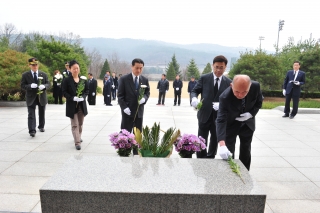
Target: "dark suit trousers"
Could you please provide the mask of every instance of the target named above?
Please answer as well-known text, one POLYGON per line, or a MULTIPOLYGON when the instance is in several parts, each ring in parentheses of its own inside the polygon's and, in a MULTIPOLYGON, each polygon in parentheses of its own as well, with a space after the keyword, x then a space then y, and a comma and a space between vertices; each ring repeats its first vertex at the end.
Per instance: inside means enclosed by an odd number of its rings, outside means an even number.
POLYGON ((198 123, 198 136, 199 136, 203 137, 206 141, 207 148, 208 147, 209 147, 207 152, 207 149, 200 151, 202 152, 197 152, 197 158, 215 158, 215 157, 217 150, 218 142, 217 144, 216 129, 215 121, 217 116, 217 112, 214 110, 212 110, 212 112, 207 122, 205 123, 198 123), (210 140, 208 144, 207 140, 208 142, 208 137, 210 131, 210 140))
POLYGON ((161 102, 161 98, 162 100, 162 104, 164 104, 165 100, 165 98, 166 92, 159 92, 158 103, 159 105, 161 102))
POLYGON ((181 101, 181 91, 176 91, 175 89, 174 96, 174 105, 176 105, 177 101, 177 97, 178 99, 178 105, 180 105, 181 101))
POLYGON ((39 99, 38 94, 35 100, 32 105, 27 107, 28 109, 28 125, 29 133, 36 132, 36 118, 35 111, 37 104, 38 106, 39 123, 38 128, 44 128, 45 122, 45 106, 41 106, 39 102, 39 99))
POLYGON ((232 154, 233 152, 233 159, 235 155, 235 149, 236 139, 237 135, 239 135, 240 141, 240 149, 239 158, 240 160, 248 170, 249 172, 251 161, 251 144, 254 131, 251 130, 245 123, 241 123, 241 127, 237 129, 227 130, 227 133, 225 142, 227 147, 232 154))
POLYGON ((290 111, 290 102, 292 98, 293 104, 293 108, 291 114, 293 116, 295 116, 296 115, 298 111, 299 97, 300 96, 293 96, 293 90, 290 92, 292 93, 286 94, 285 108, 284 111, 285 114, 289 115, 290 111))
POLYGON ((112 99, 115 100, 116 98, 116 88, 112 89, 111 88, 112 99))
POLYGON ((95 96, 89 95, 88 96, 88 101, 89 105, 95 105, 96 103, 96 94, 95 96))

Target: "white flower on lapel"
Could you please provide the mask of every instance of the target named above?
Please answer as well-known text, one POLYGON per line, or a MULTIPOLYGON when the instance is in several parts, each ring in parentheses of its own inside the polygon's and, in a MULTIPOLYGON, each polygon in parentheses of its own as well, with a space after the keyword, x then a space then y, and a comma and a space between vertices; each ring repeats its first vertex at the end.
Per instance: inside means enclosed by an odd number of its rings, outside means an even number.
POLYGON ((148 87, 145 85, 139 85, 141 86, 139 87, 144 89, 148 87))
POLYGON ((63 74, 66 74, 66 72, 63 72, 63 74))
POLYGON ((83 76, 79 77, 84 80, 87 80, 87 77, 83 76))

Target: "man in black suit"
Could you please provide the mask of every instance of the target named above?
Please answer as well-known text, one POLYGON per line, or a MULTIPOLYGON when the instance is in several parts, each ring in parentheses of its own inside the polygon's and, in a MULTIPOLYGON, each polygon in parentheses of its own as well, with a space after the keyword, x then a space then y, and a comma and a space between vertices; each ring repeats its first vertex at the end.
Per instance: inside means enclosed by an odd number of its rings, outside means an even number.
POLYGON ((230 87, 228 88, 220 95, 219 100, 220 105, 216 122, 217 139, 220 145, 220 149, 219 153, 222 158, 227 160, 229 156, 235 157, 235 149, 236 137, 239 136, 240 140, 240 148, 239 159, 249 171, 251 162, 251 145, 253 134, 255 130, 255 117, 262 105, 263 100, 259 82, 251 81, 249 76, 245 75, 236 75, 233 80, 230 87))
POLYGON ((73 76, 72 75, 72 74, 69 67, 69 62, 66 62, 65 64, 65 68, 66 68, 63 72, 63 79, 67 77, 73 76))
POLYGON ((288 117, 291 119, 293 119, 297 113, 298 111, 298 107, 301 90, 301 85, 305 85, 305 72, 299 70, 300 66, 300 62, 299 61, 295 61, 293 65, 293 70, 288 71, 286 75, 286 77, 283 84, 283 94, 286 98, 284 113, 286 113, 281 117, 288 117), (293 101, 293 108, 289 117, 290 110, 290 104, 291 98, 293 101))
POLYGON ((203 100, 202 108, 198 112, 197 116, 198 120, 198 136, 202 137, 206 140, 206 144, 209 148, 197 153, 197 158, 215 158, 217 150, 217 143, 216 128, 215 121, 217 117, 217 112, 219 108, 219 97, 222 92, 230 86, 231 80, 223 75, 227 65, 228 61, 224 56, 220 55, 213 58, 213 72, 208 74, 202 75, 200 79, 192 90, 191 95, 192 100, 191 105, 195 108, 199 102, 197 98, 200 93, 203 100), (210 131, 210 141, 208 144, 208 137, 210 131))
POLYGON ((178 106, 180 106, 181 100, 181 92, 182 92, 181 90, 183 86, 183 82, 180 80, 180 76, 178 75, 177 74, 174 83, 173 81, 174 95, 174 105, 175 107, 177 102, 178 102, 178 106))
POLYGON ((169 90, 169 82, 166 78, 166 74, 162 74, 161 80, 158 83, 157 88, 159 92, 158 102, 159 103, 155 105, 161 105, 161 102, 163 106, 164 105, 166 92, 169 90), (162 102, 161 100, 162 98, 162 102))
POLYGON ((39 123, 38 128, 41 133, 45 131, 44 127, 45 123, 45 107, 48 101, 47 98, 46 90, 50 88, 50 83, 48 80, 47 74, 39 70, 38 71, 39 63, 36 58, 31 58, 28 60, 31 70, 23 73, 21 81, 21 89, 26 91, 26 101, 28 109, 28 127, 30 136, 34 137, 36 133, 36 120, 35 109, 38 105, 39 117, 39 123))
POLYGON ((92 73, 89 73, 88 75, 89 79, 88 84, 89 84, 89 88, 88 101, 89 105, 95 105, 96 103, 96 96, 97 84, 97 80, 94 79, 92 73))
POLYGON ((132 60, 132 73, 128 74, 122 76, 119 81, 118 98, 118 102, 120 106, 122 115, 121 129, 125 129, 130 132, 132 131, 133 127, 137 127, 142 132, 143 115, 144 111, 144 107, 150 95, 150 90, 149 83, 147 78, 141 75, 143 70, 144 64, 143 60, 137 58, 132 60), (146 86, 143 97, 140 101, 139 110, 138 107, 138 103, 139 91, 142 85, 146 86), (137 115, 135 120, 133 119, 138 108, 138 111, 137 115))

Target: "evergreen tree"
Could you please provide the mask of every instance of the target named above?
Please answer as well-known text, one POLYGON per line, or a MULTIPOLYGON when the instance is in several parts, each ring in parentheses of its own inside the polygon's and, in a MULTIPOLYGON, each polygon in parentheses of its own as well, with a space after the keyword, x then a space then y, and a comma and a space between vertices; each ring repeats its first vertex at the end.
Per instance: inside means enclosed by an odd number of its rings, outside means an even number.
POLYGON ((194 59, 191 59, 187 67, 187 74, 189 79, 190 79, 192 75, 193 77, 194 75, 195 79, 199 79, 200 75, 199 70, 196 64, 194 59))
POLYGON ((207 63, 207 64, 202 73, 203 74, 207 74, 212 72, 212 68, 210 63, 207 63))
POLYGON ((169 66, 168 70, 167 68, 167 73, 166 78, 169 80, 174 80, 176 75, 175 76, 175 71, 174 67, 172 63, 170 63, 169 66))
POLYGON ((103 66, 101 71, 100 76, 99 78, 103 80, 105 75, 106 71, 110 71, 110 67, 107 59, 106 59, 103 66))
POLYGON ((171 61, 170 61, 166 70, 166 72, 168 76, 168 71, 171 65, 172 65, 174 69, 174 73, 173 77, 174 75, 173 79, 169 79, 167 75, 167 78, 169 80, 174 80, 176 75, 181 75, 180 71, 179 68, 180 70, 180 65, 178 63, 176 59, 175 55, 175 53, 172 57, 171 61))

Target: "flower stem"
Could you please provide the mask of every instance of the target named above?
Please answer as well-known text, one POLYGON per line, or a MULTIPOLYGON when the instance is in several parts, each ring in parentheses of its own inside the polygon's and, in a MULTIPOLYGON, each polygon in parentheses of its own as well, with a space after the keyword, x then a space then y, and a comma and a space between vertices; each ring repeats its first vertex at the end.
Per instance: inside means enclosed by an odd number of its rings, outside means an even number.
POLYGON ((136 117, 139 109, 140 104, 138 102, 138 105, 134 118, 133 122, 135 122, 136 117))

